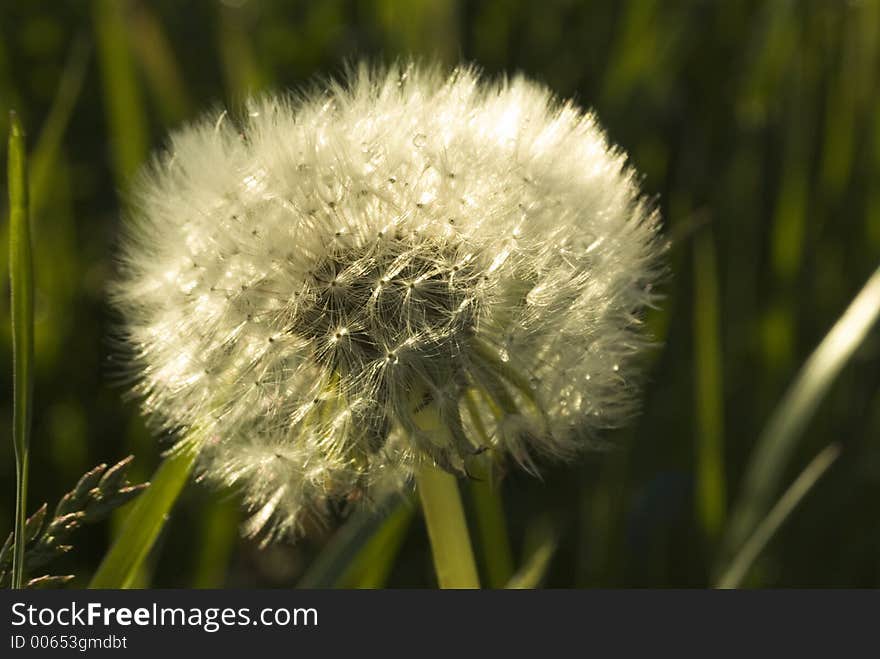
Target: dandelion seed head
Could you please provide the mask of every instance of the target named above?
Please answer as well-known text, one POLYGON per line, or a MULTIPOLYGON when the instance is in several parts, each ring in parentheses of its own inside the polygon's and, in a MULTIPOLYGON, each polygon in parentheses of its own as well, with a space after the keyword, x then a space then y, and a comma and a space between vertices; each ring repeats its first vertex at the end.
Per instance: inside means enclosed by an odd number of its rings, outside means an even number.
POLYGON ((637 375, 632 358, 644 344, 638 317, 655 296, 651 287, 658 270, 657 216, 643 199, 624 153, 609 146, 595 118, 522 77, 488 83, 467 67, 446 76, 436 69, 412 66, 379 71, 363 67, 338 84, 299 97, 269 96, 253 102, 239 125, 222 113, 178 131, 138 185, 114 299, 126 318, 125 334, 135 351, 145 412, 168 430, 204 433, 201 467, 208 480, 241 487, 254 515, 250 528, 283 535, 355 492, 375 493, 401 487, 417 460, 432 460, 448 470, 465 473, 468 458, 486 447, 533 469, 536 456, 568 457, 588 446, 599 429, 620 423, 632 409, 637 375), (450 431, 439 441, 418 418, 428 406, 450 431))

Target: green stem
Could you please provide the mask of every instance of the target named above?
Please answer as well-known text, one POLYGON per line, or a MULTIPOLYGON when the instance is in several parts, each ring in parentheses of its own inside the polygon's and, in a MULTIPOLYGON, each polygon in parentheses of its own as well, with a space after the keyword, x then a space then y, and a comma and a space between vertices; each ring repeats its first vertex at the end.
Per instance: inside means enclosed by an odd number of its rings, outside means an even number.
MULTIPOLYGON (((503 588, 509 581, 514 572, 512 555, 500 489, 500 483, 495 482, 490 453, 488 452, 479 457, 490 459, 476 460, 473 467, 476 478, 470 484, 471 497, 474 509, 479 545, 484 563, 489 588, 503 588)), ((481 419, 474 390, 467 390, 464 398, 467 410, 480 441, 480 445, 489 448, 491 444, 488 433, 481 419)))
POLYGON ((827 447, 814 458, 786 491, 766 516, 757 526, 723 574, 718 580, 715 587, 723 589, 738 588, 748 573, 752 565, 775 534, 789 516, 837 458, 840 452, 840 446, 835 443, 827 447))
POLYGON ((11 312, 13 349, 13 389, 14 393, 13 436, 16 464, 16 513, 14 534, 12 588, 21 588, 23 584, 29 445, 32 406, 34 341, 33 274, 29 220, 25 134, 15 113, 10 113, 10 128, 8 152, 9 227, 11 312))
POLYGON ((482 551, 488 584, 492 588, 502 588, 507 584, 514 572, 513 559, 508 538, 508 530, 498 483, 490 482, 490 468, 482 470, 482 474, 477 475, 477 479, 470 483, 471 498, 476 520, 477 534, 482 551))
POLYGON ((706 540, 714 547, 724 526, 726 495, 723 429, 724 425, 723 382, 719 300, 716 252, 711 232, 707 229, 697 236, 694 246, 694 322, 696 437, 696 481, 697 485, 696 514, 706 540))
POLYGON ((431 544, 437 578, 440 588, 479 588, 479 582, 471 544, 457 482, 455 477, 429 464, 423 464, 418 469, 416 475, 417 485, 431 544))
POLYGON ((16 455, 16 499, 15 522, 13 557, 12 588, 19 589, 23 587, 24 577, 25 533, 27 516, 26 507, 28 480, 29 452, 27 446, 22 455, 16 455))

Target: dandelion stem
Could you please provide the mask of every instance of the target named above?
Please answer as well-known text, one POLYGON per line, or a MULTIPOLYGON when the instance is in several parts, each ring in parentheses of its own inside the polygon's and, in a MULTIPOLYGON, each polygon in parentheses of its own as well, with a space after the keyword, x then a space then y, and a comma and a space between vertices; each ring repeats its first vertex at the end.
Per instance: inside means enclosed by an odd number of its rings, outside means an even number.
POLYGON ((480 588, 471 544, 457 482, 454 476, 439 469, 432 465, 425 463, 418 468, 416 475, 419 494, 430 539, 438 583, 441 588, 480 588))
MULTIPOLYGON (((499 483, 495 480, 490 460, 478 460, 474 466, 477 472, 476 477, 470 484, 471 497, 475 513, 478 541, 485 567, 488 584, 490 588, 502 588, 507 584, 513 574, 513 561, 499 483)), ((488 448, 491 444, 488 433, 481 419, 476 400, 476 393, 472 389, 467 391, 464 398, 467 410, 481 446, 488 448)), ((488 451, 480 457, 490 457, 488 451)))
MULTIPOLYGON (((476 565, 458 484, 454 476, 436 467, 427 461, 423 461, 416 469, 416 481, 431 544, 437 578, 440 588, 479 588, 476 565)), ((450 445, 454 442, 452 431, 443 418, 437 403, 424 404, 427 392, 417 386, 411 393, 410 403, 413 407, 412 420, 437 446, 450 445)))

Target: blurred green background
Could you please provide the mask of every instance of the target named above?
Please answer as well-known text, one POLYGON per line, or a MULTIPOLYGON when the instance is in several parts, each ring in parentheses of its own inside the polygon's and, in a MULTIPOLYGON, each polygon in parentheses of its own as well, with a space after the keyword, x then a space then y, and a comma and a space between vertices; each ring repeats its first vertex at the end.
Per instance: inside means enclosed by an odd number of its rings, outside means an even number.
MULTIPOLYGON (((512 471, 501 487, 514 563, 556 547, 543 583, 553 587, 638 586, 703 586, 711 584, 722 533, 759 435, 796 373, 880 262, 880 1, 542 0, 283 1, 1 0, 0 5, 0 134, 7 134, 7 108, 17 109, 28 131, 36 282, 36 392, 29 509, 55 501, 95 464, 136 454, 132 476, 149 479, 169 438, 151 438, 125 390, 110 335, 114 319, 104 297, 130 176, 170 130, 214 106, 238 107, 249 92, 297 87, 319 75, 340 74, 346 61, 417 56, 476 63, 490 74, 524 72, 597 112, 612 141, 627 150, 662 212, 671 250, 665 302, 648 323, 662 345, 649 354, 643 412, 630 427, 610 436, 618 448, 566 466, 547 466, 541 481, 512 471)), ((774 466, 775 499, 817 452, 834 441, 843 448, 840 457, 788 518, 744 580, 746 586, 880 586, 880 334, 875 327, 838 378, 789 458, 774 466)), ((264 548, 239 536, 236 498, 195 484, 186 489, 141 578, 141 586, 294 586, 337 534, 336 525, 313 529, 301 542, 264 548)), ((418 515, 398 514, 368 548, 373 558, 338 582, 348 585, 426 586, 435 583, 425 531, 418 515)), ((76 548, 54 571, 75 573, 82 587, 110 543, 117 520, 76 533, 76 548)), ((11 528, 14 502, 12 442, 0 441, 0 532, 11 528)), ((4 275, 0 319, 0 372, 11 374, 8 281, 4 275)), ((0 383, 0 428, 11 428, 11 376, 0 383)), ((5 192, 0 269, 7 271, 5 192)))

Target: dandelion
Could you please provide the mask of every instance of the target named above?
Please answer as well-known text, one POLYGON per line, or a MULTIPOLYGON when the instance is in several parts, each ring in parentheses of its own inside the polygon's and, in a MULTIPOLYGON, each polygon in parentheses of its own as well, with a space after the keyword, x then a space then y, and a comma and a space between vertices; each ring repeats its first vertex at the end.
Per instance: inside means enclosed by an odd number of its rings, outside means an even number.
POLYGON ((466 474, 473 456, 486 451, 534 470, 538 458, 568 458, 596 443, 597 430, 620 423, 632 409, 637 378, 633 357, 645 341, 639 330, 640 311, 652 301, 659 252, 656 215, 643 199, 625 154, 609 146, 595 118, 522 77, 490 84, 466 67, 446 76, 434 69, 411 66, 382 71, 358 70, 345 82, 296 97, 269 97, 253 102, 239 125, 223 113, 179 131, 136 188, 133 219, 122 253, 123 272, 114 297, 126 320, 126 338, 136 348, 144 410, 166 430, 202 436, 201 471, 208 480, 240 488, 254 514, 247 528, 275 535, 295 531, 309 515, 326 513, 338 502, 371 499, 384 490, 400 488, 422 464, 434 464, 451 473, 466 474))

